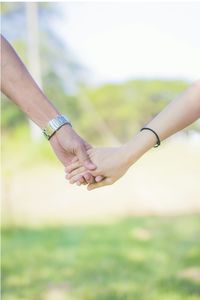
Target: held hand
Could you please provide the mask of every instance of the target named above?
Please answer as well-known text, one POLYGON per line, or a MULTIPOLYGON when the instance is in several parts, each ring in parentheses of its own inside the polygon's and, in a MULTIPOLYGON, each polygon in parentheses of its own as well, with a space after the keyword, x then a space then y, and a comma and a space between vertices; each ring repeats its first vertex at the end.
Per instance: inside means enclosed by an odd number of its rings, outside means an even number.
POLYGON ((96 182, 94 178, 87 170, 91 171, 96 169, 96 167, 91 161, 87 152, 87 150, 91 149, 91 146, 87 143, 77 134, 75 132, 71 126, 67 125, 64 126, 63 126, 54 134, 50 140, 50 143, 54 151, 58 158, 65 167, 67 166, 77 157, 79 162, 83 165, 85 166, 85 170, 84 176, 81 176, 80 181, 81 184, 92 183, 96 182))
MULTIPOLYGON (((92 162, 97 166, 97 170, 90 171, 91 174, 96 177, 100 175, 104 176, 104 179, 100 182, 92 183, 88 185, 88 190, 92 190, 103 186, 112 184, 125 174, 128 169, 130 165, 128 161, 128 157, 126 147, 122 146, 123 147, 103 148, 90 149, 87 151, 92 162)), ((66 168, 67 175, 66 178, 70 180, 70 183, 74 183, 78 181, 84 175, 86 171, 85 167, 77 161, 73 163, 66 168)))
MULTIPOLYGON (((91 160, 98 168, 89 172, 97 179, 96 175, 97 176, 101 175, 104 176, 103 181, 96 183, 92 183, 88 185, 88 190, 90 190, 106 185, 112 184, 117 180, 124 174, 125 174, 129 167, 133 164, 149 149, 155 144, 155 138, 153 134, 148 132, 142 131, 137 134, 126 144, 120 147, 108 148, 102 148, 90 149, 87 151, 91 160)), ((80 164, 80 162, 76 161, 69 165, 66 169, 66 178, 72 183, 78 182, 79 180, 85 173, 87 171, 84 166, 80 164)))

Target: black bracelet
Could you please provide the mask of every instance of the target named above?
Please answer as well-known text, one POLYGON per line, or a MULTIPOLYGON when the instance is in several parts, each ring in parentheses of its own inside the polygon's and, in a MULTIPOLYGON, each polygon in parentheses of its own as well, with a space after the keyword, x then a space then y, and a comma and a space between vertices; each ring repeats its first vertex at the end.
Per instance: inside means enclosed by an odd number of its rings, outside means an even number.
POLYGON ((139 131, 147 130, 151 130, 149 131, 153 132, 157 139, 157 142, 154 147, 156 147, 160 146, 161 142, 160 143, 160 139, 158 135, 153 129, 146 127, 143 128, 139 131))

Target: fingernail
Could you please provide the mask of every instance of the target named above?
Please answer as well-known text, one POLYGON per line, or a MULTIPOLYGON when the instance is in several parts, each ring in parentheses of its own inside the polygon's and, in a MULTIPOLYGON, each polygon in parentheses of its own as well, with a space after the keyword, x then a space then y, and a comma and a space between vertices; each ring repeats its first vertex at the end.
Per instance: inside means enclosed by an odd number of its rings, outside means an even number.
POLYGON ((103 177, 101 176, 97 176, 95 179, 96 182, 98 182, 102 181, 103 177))
POLYGON ((91 170, 97 169, 96 168, 96 167, 93 163, 89 162, 86 162, 86 167, 91 170))

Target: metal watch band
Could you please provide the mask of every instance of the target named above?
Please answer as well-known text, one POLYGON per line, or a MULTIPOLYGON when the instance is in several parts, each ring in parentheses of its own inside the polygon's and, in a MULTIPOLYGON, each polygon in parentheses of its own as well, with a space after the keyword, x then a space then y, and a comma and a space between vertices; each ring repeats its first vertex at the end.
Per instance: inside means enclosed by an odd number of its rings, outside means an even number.
POLYGON ((54 134, 57 131, 64 125, 68 124, 68 125, 72 126, 70 121, 67 117, 62 115, 58 115, 57 117, 48 122, 48 123, 47 127, 43 129, 43 133, 45 137, 49 140, 54 134))

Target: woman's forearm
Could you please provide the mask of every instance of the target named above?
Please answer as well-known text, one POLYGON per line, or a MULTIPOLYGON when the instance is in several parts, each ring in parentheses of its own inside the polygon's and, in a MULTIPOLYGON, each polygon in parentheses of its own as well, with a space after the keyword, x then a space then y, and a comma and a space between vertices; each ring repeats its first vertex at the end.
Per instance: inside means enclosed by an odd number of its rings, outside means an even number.
MULTIPOLYGON (((200 81, 198 81, 189 88, 188 90, 173 101, 162 111, 152 120, 145 126, 150 128, 154 130, 158 135, 161 141, 162 141, 191 124, 199 118, 200 118, 200 81)), ((139 133, 126 145, 128 153, 129 153, 128 158, 129 162, 132 163, 146 152, 156 144, 156 138, 154 134, 150 131, 145 130, 139 133)))
POLYGON ((200 116, 200 81, 191 86, 188 90, 173 101, 159 114, 148 124, 148 127, 155 129, 159 136, 162 141, 167 138, 173 134, 183 129, 197 120, 200 116))
POLYGON ((35 82, 26 68, 14 50, 11 46, 2 35, 1 38, 1 89, 4 94, 18 105, 24 113, 38 125, 42 128, 44 128, 50 120, 56 117, 59 113, 55 107, 49 101, 35 82))

